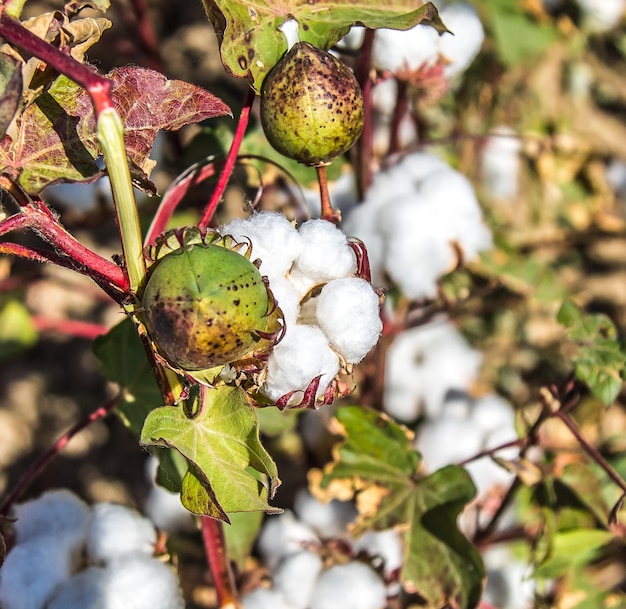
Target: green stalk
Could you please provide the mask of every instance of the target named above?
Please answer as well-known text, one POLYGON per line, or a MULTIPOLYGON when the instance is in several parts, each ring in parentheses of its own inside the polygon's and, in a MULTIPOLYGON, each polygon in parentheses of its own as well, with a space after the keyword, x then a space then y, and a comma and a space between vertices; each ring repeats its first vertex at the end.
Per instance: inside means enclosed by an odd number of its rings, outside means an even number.
POLYGON ((136 292, 146 273, 141 231, 138 212, 134 195, 124 141, 124 126, 117 112, 112 106, 104 109, 99 113, 97 124, 98 137, 103 150, 105 163, 107 168, 113 194, 122 243, 123 252, 131 291, 136 292))

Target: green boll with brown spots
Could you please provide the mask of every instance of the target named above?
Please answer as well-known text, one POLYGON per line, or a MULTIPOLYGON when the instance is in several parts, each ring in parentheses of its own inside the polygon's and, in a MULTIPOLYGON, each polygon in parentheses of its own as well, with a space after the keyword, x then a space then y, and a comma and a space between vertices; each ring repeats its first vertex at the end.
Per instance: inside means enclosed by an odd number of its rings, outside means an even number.
POLYGON ((326 164, 345 152, 355 143, 362 131, 364 119, 364 104, 361 89, 351 70, 334 56, 305 42, 297 42, 268 74, 262 85, 260 110, 263 129, 269 141, 275 149, 287 156, 307 165, 317 165, 326 164))
POLYGON ((251 351, 260 340, 257 331, 264 332, 268 325, 268 309, 270 305, 270 296, 259 270, 246 257, 232 250, 214 244, 195 244, 185 246, 166 255, 157 261, 151 269, 142 298, 150 336, 165 359, 174 367, 189 371, 204 370, 236 361, 251 351))

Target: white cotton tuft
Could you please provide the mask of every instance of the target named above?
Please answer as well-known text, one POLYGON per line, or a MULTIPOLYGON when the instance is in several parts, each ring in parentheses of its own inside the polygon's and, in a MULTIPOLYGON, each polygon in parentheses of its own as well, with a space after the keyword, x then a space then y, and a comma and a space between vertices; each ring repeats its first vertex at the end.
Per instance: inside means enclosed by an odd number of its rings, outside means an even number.
POLYGON ((509 201, 515 198, 519 189, 520 156, 521 142, 513 130, 507 127, 498 127, 486 141, 482 151, 481 162, 481 172, 484 188, 489 196, 499 200, 509 201))
POLYGON ((439 48, 439 35, 435 28, 425 25, 418 25, 413 28, 405 31, 386 29, 377 29, 372 50, 373 64, 379 70, 385 70, 394 73, 406 70, 415 71, 423 65, 430 66, 436 62, 439 48))
POLYGON ((17 520, 14 525, 18 544, 47 535, 63 536, 70 540, 76 552, 84 542, 88 525, 91 514, 91 508, 74 494, 66 489, 60 489, 46 492, 36 499, 15 506, 14 516, 17 520))
POLYGON ((277 303, 283 314, 288 329, 296 323, 300 310, 300 299, 299 295, 291 281, 282 277, 272 278, 270 288, 272 293, 277 303))
POLYGON ((583 19, 583 26, 590 31, 599 33, 609 31, 618 25, 624 14, 626 7, 626 2, 623 0, 577 0, 577 3, 580 8, 583 19))
POLYGON ((251 261, 257 258, 261 260, 260 272, 268 277, 271 283, 274 278, 284 277, 301 251, 302 243, 298 232, 284 215, 276 212, 258 212, 246 219, 235 219, 219 229, 222 235, 230 235, 237 241, 245 241, 246 237, 252 244, 252 250, 251 261))
POLYGON ((281 594, 277 591, 263 588, 257 588, 242 598, 243 609, 296 609, 287 603, 281 594))
POLYGON ((515 426, 515 414, 513 408, 509 402, 503 398, 497 395, 487 394, 476 400, 471 409, 471 419, 472 423, 479 427, 483 433, 487 434, 502 429, 510 430, 514 432, 515 426))
POLYGON ((383 609, 386 604, 386 588, 381 578, 368 566, 359 562, 350 562, 345 564, 332 566, 320 576, 311 598, 309 609, 383 609))
POLYGON ((404 552, 403 543, 400 534, 395 530, 390 529, 382 531, 369 531, 359 537, 354 546, 355 551, 365 551, 369 556, 378 557, 382 560, 384 573, 387 577, 392 574, 402 567, 404 563, 404 552))
POLYGON ((302 241, 302 250, 295 262, 290 277, 295 285, 299 285, 303 293, 315 285, 334 279, 350 276, 356 272, 356 257, 352 249, 349 245, 345 234, 332 223, 322 219, 313 219, 302 224, 298 231, 302 241))
POLYGON ((349 523, 356 519, 358 513, 352 502, 332 500, 327 503, 322 503, 312 496, 307 489, 300 489, 296 494, 294 501, 294 510, 301 521, 312 528, 322 538, 338 537, 344 534, 349 523))
POLYGON ((382 330, 382 323, 379 310, 380 305, 378 296, 367 281, 359 278, 350 277, 332 281, 326 284, 317 299, 316 315, 318 323, 334 348, 347 362, 356 364, 362 360, 377 342, 382 330))
POLYGON ((279 515, 267 517, 257 541, 257 548, 265 564, 271 569, 275 569, 282 559, 290 554, 301 551, 308 545, 319 543, 319 539, 311 527, 297 520, 291 511, 286 511, 279 515))
POLYGON ((287 332, 283 340, 276 345, 268 361, 267 368, 267 375, 261 390, 271 399, 276 400, 293 391, 305 391, 314 378, 321 376, 316 396, 322 395, 327 387, 339 370, 339 360, 337 355, 331 348, 325 335, 319 328, 305 325, 293 325, 287 332))
POLYGON ((324 566, 320 555, 307 551, 301 551, 285 557, 274 571, 273 580, 273 588, 280 593, 288 604, 295 609, 307 609, 314 588, 318 577, 324 566))
POLYGON ((407 330, 395 337, 387 352, 385 371, 386 380, 384 398, 384 408, 387 413, 403 421, 411 421, 418 417, 424 407, 428 417, 434 417, 438 415, 448 392, 455 390, 462 391, 467 388, 478 372, 482 359, 480 353, 471 348, 453 324, 435 322, 427 325, 407 330))
POLYGON ((496 607, 502 607, 508 609, 529 609, 535 606, 535 594, 536 580, 532 579, 532 568, 528 565, 516 558, 509 548, 505 546, 495 545, 486 549, 483 554, 487 579, 482 601, 496 607))
POLYGON ((480 51, 484 40, 484 30, 475 9, 468 3, 454 3, 444 8, 440 14, 442 19, 446 26, 452 33, 444 32, 439 39, 439 52, 445 61, 444 74, 446 78, 452 79, 463 73, 472 63, 480 51))
POLYGON ((75 558, 69 549, 67 537, 63 536, 48 535, 31 539, 23 543, 19 543, 8 553, 0 571, 0 606, 4 609, 42 609, 57 587, 71 576, 76 564, 75 558))
POLYGON ((144 517, 135 510, 121 505, 110 503, 99 503, 93 507, 93 517, 89 527, 87 539, 87 553, 90 561, 95 564, 106 563, 119 556, 130 553, 139 552, 146 554, 152 554, 156 540, 156 531, 151 521, 144 517))
POLYGON ((105 609, 172 609, 183 609, 185 605, 179 586, 178 579, 174 571, 170 566, 144 554, 138 553, 119 557, 111 561, 105 569, 105 609))
POLYGON ((55 592, 45 609, 107 609, 106 600, 106 569, 101 567, 90 567, 85 570, 78 573, 67 580, 60 585, 55 592))

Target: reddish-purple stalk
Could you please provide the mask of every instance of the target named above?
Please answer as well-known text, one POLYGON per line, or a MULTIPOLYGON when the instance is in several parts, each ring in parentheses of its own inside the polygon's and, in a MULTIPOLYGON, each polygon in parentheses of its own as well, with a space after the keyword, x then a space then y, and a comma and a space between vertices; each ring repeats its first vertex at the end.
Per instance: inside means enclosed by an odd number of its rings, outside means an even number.
POLYGON ((200 517, 202 535, 208 562, 218 599, 218 607, 234 609, 241 607, 239 601, 235 583, 227 552, 222 522, 205 516, 200 517))
POLYGON ((21 248, 15 244, 2 244, 13 253, 26 257, 39 262, 51 262, 79 272, 90 277, 118 301, 128 289, 128 281, 123 270, 119 266, 95 253, 83 245, 62 227, 52 212, 42 200, 34 198, 31 203, 22 206, 19 212, 0 222, 0 236, 12 231, 27 229, 33 230, 65 256, 60 256, 28 248, 21 248))
POLYGON ((341 213, 333 208, 330 198, 328 184, 326 165, 317 165, 316 169, 319 187, 321 203, 321 217, 325 220, 336 224, 341 221, 341 213))
POLYGON ((207 228, 209 225, 225 191, 235 166, 241 145, 248 125, 250 114, 256 95, 252 87, 249 87, 234 135, 229 152, 215 189, 198 225, 201 228, 207 228))
POLYGON ((148 66, 149 67, 163 73, 165 72, 159 49, 159 45, 149 16, 147 4, 144 0, 131 0, 130 5, 133 12, 135 23, 135 30, 139 36, 139 43, 146 55, 148 66))
POLYGON ((36 329, 43 332, 54 332, 77 338, 83 338, 91 340, 107 333, 109 328, 100 324, 68 319, 54 319, 47 317, 35 315, 31 317, 36 329))
POLYGON ((406 80, 396 79, 397 87, 396 104, 394 108, 390 129, 390 137, 388 154, 392 155, 400 151, 400 127, 408 109, 407 84, 406 80))
POLYGON ((120 396, 118 395, 74 425, 64 434, 36 461, 31 466, 21 478, 9 495, 5 498, 0 507, 0 516, 8 516, 12 507, 22 496, 35 479, 40 475, 53 459, 57 457, 61 451, 65 448, 72 438, 96 421, 109 415, 115 408, 120 400, 120 396))
POLYGON ((111 95, 112 81, 100 75, 88 66, 79 62, 73 58, 37 36, 24 27, 19 21, 11 17, 0 6, 0 36, 6 41, 46 62, 50 67, 67 76, 86 89, 90 96, 97 116, 105 109, 114 107, 111 95))

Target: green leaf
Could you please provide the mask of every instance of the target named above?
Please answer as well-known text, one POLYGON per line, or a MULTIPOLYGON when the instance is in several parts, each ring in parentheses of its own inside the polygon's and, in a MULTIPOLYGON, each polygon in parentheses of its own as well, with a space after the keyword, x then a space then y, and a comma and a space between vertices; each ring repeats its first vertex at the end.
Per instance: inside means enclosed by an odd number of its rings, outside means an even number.
POLYGON ((288 19, 298 20, 300 40, 326 50, 344 36, 352 25, 364 25, 370 28, 388 28, 406 30, 422 22, 431 24, 441 32, 445 30, 434 5, 430 2, 416 8, 421 3, 416 0, 288 0, 278 3, 265 0, 203 0, 207 14, 221 38, 220 50, 223 64, 231 75, 241 78, 250 78, 252 84, 258 92, 267 73, 280 59, 287 49, 286 38, 279 29, 288 19))
POLYGON ((554 537, 550 556, 536 569, 534 576, 540 578, 555 578, 561 576, 569 569, 588 564, 599 555, 603 547, 612 540, 613 534, 609 531, 594 529, 575 529, 557 533, 554 537))
POLYGON ((232 525, 224 528, 227 549, 229 558, 239 566, 241 572, 244 572, 246 560, 250 554, 262 524, 263 516, 262 512, 242 512, 238 513, 228 514, 232 525))
POLYGON ((557 320, 566 327, 569 337, 578 345, 578 352, 574 360, 575 372, 577 378, 588 385, 595 396, 607 407, 611 405, 621 391, 626 374, 626 352, 617 339, 617 331, 612 321, 605 314, 587 314, 570 301, 565 301, 557 314, 557 320))
MULTIPOLYGON (((102 153, 98 140, 94 113, 91 100, 87 92, 68 78, 62 75, 26 109, 18 120, 15 138, 6 135, 0 142, 0 172, 16 180, 30 194, 37 194, 47 185, 58 182, 90 182, 102 175, 95 161, 102 153)), ((116 68, 106 76, 113 81, 112 95, 114 104, 125 126, 125 143, 129 159, 140 179, 146 180, 155 163, 148 156, 159 130, 176 130, 187 124, 230 113, 228 107, 216 97, 195 85, 176 80, 168 80, 161 73, 141 68, 116 68)))
POLYGON ((481 595, 484 569, 479 552, 462 534, 456 525, 457 517, 464 507, 475 495, 475 487, 465 469, 454 466, 444 468, 422 479, 417 475, 419 456, 413 449, 410 438, 402 427, 380 413, 358 407, 344 407, 337 411, 337 420, 343 427, 346 438, 336 451, 335 461, 322 478, 322 486, 326 487, 334 480, 348 481, 362 495, 371 492, 379 501, 359 518, 354 529, 357 535, 368 529, 380 530, 395 527, 403 533, 405 549, 405 560, 400 577, 406 589, 419 593, 430 605, 442 606, 447 602, 466 609, 477 606, 481 595))
POLYGON ((118 411, 124 422, 139 437, 145 419, 149 412, 163 404, 162 396, 134 324, 127 318, 109 331, 106 335, 98 337, 93 342, 93 352, 101 363, 101 372, 109 381, 119 384, 121 399, 118 411))
POLYGON ((38 337, 38 333, 33 322, 30 314, 24 305, 19 301, 12 299, 8 299, 3 302, 0 300, 0 359, 10 357, 27 349, 36 343, 38 337))
POLYGON ((256 413, 248 402, 244 390, 235 387, 221 386, 217 388, 203 388, 198 402, 158 408, 149 414, 142 431, 141 442, 146 445, 158 445, 173 448, 180 452, 193 466, 183 480, 182 503, 195 513, 216 517, 228 521, 225 512, 259 511, 276 512, 266 501, 272 497, 279 483, 275 464, 260 442, 256 413), (265 475, 269 480, 269 489, 260 481, 265 475), (197 412, 194 417, 187 412, 197 412))
POLYGON ((18 109, 21 100, 23 84, 22 81, 22 65, 20 61, 14 57, 4 53, 0 53, 0 139, 4 136, 9 125, 18 109))

